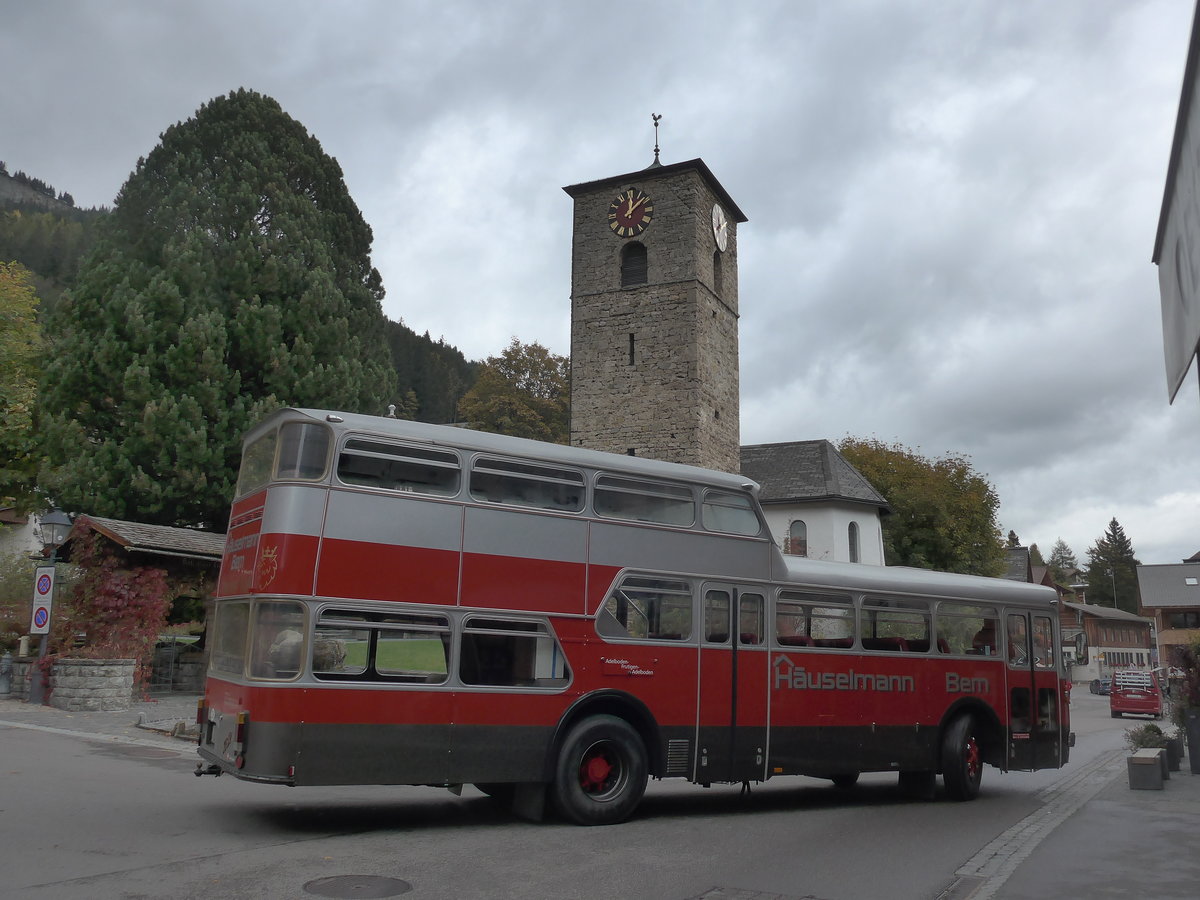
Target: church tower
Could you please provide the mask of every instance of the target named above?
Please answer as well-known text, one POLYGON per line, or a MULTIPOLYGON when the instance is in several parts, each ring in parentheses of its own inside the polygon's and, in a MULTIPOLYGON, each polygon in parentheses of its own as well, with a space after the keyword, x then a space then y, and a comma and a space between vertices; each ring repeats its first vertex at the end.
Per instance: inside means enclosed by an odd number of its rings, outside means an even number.
POLYGON ((657 160, 648 169, 563 188, 573 199, 570 445, 739 472, 739 401, 737 224, 748 221, 700 158, 663 166, 657 160))

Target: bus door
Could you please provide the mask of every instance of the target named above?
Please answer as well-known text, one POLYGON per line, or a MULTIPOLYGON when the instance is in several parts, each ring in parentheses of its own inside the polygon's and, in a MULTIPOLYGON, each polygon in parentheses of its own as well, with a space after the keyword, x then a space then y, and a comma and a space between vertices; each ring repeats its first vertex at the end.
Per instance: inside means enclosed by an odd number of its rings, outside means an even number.
POLYGON ((1062 765, 1063 730, 1066 726, 1059 692, 1052 623, 1050 616, 1025 613, 1009 612, 1006 617, 1007 636, 1009 768, 1021 770, 1056 768, 1062 765))
POLYGON ((700 783, 758 780, 764 779, 767 732, 768 663, 765 596, 759 588, 742 588, 727 584, 705 583, 703 590, 703 629, 699 663, 699 691, 697 715, 697 746, 694 780, 700 783))

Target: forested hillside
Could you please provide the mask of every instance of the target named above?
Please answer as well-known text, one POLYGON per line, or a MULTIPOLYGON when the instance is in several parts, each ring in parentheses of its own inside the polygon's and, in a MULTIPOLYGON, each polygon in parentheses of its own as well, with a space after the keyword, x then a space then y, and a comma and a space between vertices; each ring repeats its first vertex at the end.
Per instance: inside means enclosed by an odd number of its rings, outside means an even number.
MULTIPOLYGON (((43 319, 55 306, 63 291, 73 284, 82 259, 95 244, 101 221, 111 212, 106 208, 76 209, 72 196, 22 172, 10 174, 4 162, 0 162, 0 262, 19 262, 31 272, 43 319)), ((454 421, 457 402, 474 382, 479 363, 468 361, 460 351, 442 338, 435 340, 427 333, 420 336, 401 321, 387 322, 387 339, 397 376, 400 403, 397 415, 438 424, 454 421)))

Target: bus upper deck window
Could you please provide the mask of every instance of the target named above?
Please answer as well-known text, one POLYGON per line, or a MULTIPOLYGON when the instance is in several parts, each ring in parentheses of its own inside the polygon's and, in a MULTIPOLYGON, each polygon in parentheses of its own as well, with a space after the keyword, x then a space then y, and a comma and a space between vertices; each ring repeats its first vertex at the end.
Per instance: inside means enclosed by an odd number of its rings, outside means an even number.
POLYGON ((289 479, 317 480, 324 476, 329 455, 330 433, 325 427, 310 423, 292 422, 281 426, 279 440, 279 457, 277 467, 277 477, 289 479))
POLYGON ((354 438, 347 440, 338 460, 337 469, 338 478, 345 484, 406 492, 448 497, 458 494, 460 481, 460 464, 456 453, 445 450, 354 438))
POLYGON ((599 476, 596 481, 594 500, 595 513, 602 517, 685 527, 689 527, 695 523, 694 499, 689 487, 669 483, 611 476, 599 476))
POLYGON ((760 533, 760 523, 748 496, 726 492, 710 491, 705 495, 702 507, 702 523, 706 530, 729 534, 754 536, 760 533))
POLYGON ((584 508, 584 479, 580 472, 518 461, 481 457, 474 462, 470 478, 470 491, 474 499, 486 502, 565 512, 578 512, 584 508))
POLYGON ((274 464, 277 441, 277 431, 273 430, 246 445, 243 452, 236 493, 239 497, 250 493, 266 485, 270 480, 274 464))

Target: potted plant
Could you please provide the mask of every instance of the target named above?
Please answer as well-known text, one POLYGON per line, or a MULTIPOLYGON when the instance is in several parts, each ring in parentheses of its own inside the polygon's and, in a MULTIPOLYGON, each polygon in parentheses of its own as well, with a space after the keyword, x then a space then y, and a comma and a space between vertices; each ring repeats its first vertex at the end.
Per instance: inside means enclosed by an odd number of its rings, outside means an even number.
POLYGON ((1175 664, 1183 673, 1179 684, 1173 692, 1173 719, 1182 730, 1187 742, 1190 770, 1192 774, 1200 774, 1200 638, 1195 638, 1190 643, 1177 647, 1175 651, 1175 664))

